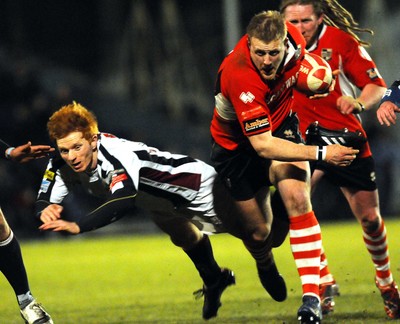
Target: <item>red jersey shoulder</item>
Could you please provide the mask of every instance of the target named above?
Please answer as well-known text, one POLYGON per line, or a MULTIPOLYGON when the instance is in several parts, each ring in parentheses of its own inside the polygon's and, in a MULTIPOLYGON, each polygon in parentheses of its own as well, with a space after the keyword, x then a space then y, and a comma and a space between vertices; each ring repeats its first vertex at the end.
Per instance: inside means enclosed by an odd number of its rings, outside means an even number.
POLYGON ((301 33, 292 23, 288 22, 286 22, 288 37, 293 39, 294 43, 295 43, 299 46, 296 47, 301 47, 302 53, 302 55, 304 55, 304 51, 306 47, 306 43, 305 39, 301 33))
POLYGON ((315 52, 327 61, 331 66, 332 70, 338 69, 342 61, 344 70, 358 87, 362 87, 369 83, 373 83, 381 86, 385 86, 385 83, 378 70, 375 63, 367 51, 353 36, 338 28, 330 26, 327 26, 320 38, 317 50, 315 52))
POLYGON ((359 45, 360 45, 358 41, 352 36, 346 32, 338 28, 331 26, 326 26, 326 29, 322 33, 318 42, 318 47, 321 51, 321 55, 325 60, 329 61, 331 57, 326 53, 323 52, 329 49, 332 55, 333 50, 341 54, 341 55, 345 55, 354 50, 358 49, 359 45))

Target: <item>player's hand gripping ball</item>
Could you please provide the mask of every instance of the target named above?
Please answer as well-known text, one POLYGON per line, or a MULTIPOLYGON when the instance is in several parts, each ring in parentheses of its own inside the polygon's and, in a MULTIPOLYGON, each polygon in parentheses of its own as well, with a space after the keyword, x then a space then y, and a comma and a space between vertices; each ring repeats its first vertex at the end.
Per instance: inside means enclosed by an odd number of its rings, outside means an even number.
POLYGON ((311 96, 315 94, 321 94, 329 92, 329 88, 332 82, 332 71, 329 64, 325 60, 319 56, 315 54, 311 53, 306 53, 301 63, 298 75, 298 79, 296 85, 296 89, 305 94, 311 96))

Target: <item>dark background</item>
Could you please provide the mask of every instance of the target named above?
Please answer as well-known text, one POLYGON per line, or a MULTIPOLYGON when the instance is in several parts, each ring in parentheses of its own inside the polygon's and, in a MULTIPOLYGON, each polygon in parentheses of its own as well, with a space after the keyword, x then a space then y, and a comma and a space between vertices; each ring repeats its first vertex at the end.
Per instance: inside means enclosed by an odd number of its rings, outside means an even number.
MULTIPOLYGON (((153 0, 149 1, 133 0, 84 0, 37 0, 2 0, 0 5, 0 114, 1 138, 13 145, 18 145, 30 140, 36 143, 49 143, 46 131, 46 122, 51 113, 61 106, 76 100, 95 112, 98 117, 101 130, 174 152, 183 153, 208 161, 209 145, 209 124, 213 108, 213 86, 218 66, 231 47, 227 46, 228 33, 239 38, 251 16, 262 10, 278 8, 279 1, 153 0), (227 3, 238 3, 238 30, 227 30, 225 23, 227 3)), ((376 35, 369 39, 373 44, 369 51, 389 84, 399 75, 397 61, 399 45, 399 1, 359 0, 340 1, 344 7, 351 11, 362 27, 374 28, 376 35)), ((47 160, 18 166, 4 161, 0 164, 1 188, 0 204, 13 228, 22 235, 37 234, 32 209, 47 160)), ((397 164, 400 159, 397 152, 398 126, 387 129, 378 126, 374 112, 367 112, 364 117, 376 161, 383 213, 389 216, 398 214, 400 205, 394 198, 400 191, 394 179, 400 174, 397 164)), ((323 184, 313 202, 320 219, 352 218, 341 195, 327 184, 323 184)), ((80 199, 81 208, 74 204, 73 212, 81 212, 92 203, 86 197, 80 199)))

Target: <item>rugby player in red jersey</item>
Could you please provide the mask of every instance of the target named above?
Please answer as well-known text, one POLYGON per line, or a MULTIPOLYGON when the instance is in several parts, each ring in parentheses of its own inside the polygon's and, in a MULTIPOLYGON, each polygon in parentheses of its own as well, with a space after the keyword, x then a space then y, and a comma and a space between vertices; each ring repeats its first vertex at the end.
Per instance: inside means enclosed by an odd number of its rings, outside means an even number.
POLYGON ((348 166, 359 151, 337 144, 323 147, 303 145, 299 131, 297 117, 291 110, 293 104, 292 91, 305 49, 305 40, 294 26, 285 22, 278 11, 266 11, 254 16, 247 27, 247 31, 230 54, 226 57, 219 68, 215 94, 215 106, 211 127, 211 133, 213 140, 211 158, 213 164, 228 189, 240 213, 223 222, 241 228, 244 234, 241 238, 256 262, 258 272, 261 282, 272 297, 281 294, 286 287, 276 268, 271 250, 271 241, 274 235, 266 212, 267 206, 263 205, 264 198, 270 194, 269 189, 272 184, 278 189, 289 216, 290 244, 301 281, 303 294, 303 303, 297 313, 299 321, 303 323, 319 323, 322 317, 320 305, 319 288, 321 241, 320 227, 313 211, 310 199, 310 170, 308 161, 323 160, 333 165, 348 166))
MULTIPOLYGON (((342 168, 319 161, 311 164, 312 171, 311 184, 313 191, 323 176, 341 190, 363 231, 363 239, 370 255, 375 269, 375 282, 383 298, 385 311, 390 318, 398 318, 400 301, 398 289, 391 273, 385 224, 380 214, 377 185, 375 179, 375 165, 365 131, 361 123, 361 113, 376 106, 386 90, 386 84, 364 46, 369 45, 357 36, 358 32, 372 32, 371 30, 360 28, 350 13, 335 0, 282 0, 280 9, 286 20, 296 26, 305 38, 307 43, 307 50, 324 58, 330 65, 333 71, 338 70, 335 86, 328 96, 314 101, 298 91, 294 91, 294 101, 293 110, 297 112, 300 122, 300 130, 310 145, 324 145, 341 140, 344 145, 360 148, 360 152, 348 168, 342 168), (324 141, 320 132, 324 132, 324 141)), ((333 297, 339 290, 334 279, 327 266, 326 255, 322 253, 320 294, 324 313, 332 312, 334 304, 333 297)))

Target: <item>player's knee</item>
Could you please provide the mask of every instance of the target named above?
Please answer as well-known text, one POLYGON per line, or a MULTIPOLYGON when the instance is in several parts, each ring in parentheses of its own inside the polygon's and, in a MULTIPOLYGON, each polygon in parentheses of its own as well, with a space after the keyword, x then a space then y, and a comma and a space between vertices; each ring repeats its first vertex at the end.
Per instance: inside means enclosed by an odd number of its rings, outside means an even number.
POLYGON ((366 233, 373 233, 377 231, 381 225, 381 217, 374 215, 375 216, 371 217, 366 216, 362 218, 361 223, 361 224, 363 228, 366 233))
POLYGON ((249 234, 247 240, 256 243, 262 242, 266 241, 269 236, 271 231, 271 227, 267 224, 261 224, 256 227, 255 226, 249 234))
POLYGON ((11 231, 7 223, 0 223, 0 241, 6 240, 9 236, 11 231))
POLYGON ((170 238, 173 244, 184 249, 189 249, 196 245, 201 239, 202 235, 200 231, 188 231, 184 233, 181 233, 181 235, 171 235, 170 238))
POLYGON ((310 209, 311 205, 310 197, 307 191, 305 190, 297 190, 299 191, 294 191, 291 196, 287 199, 286 205, 288 206, 288 210, 296 214, 301 214, 305 213, 310 209))

